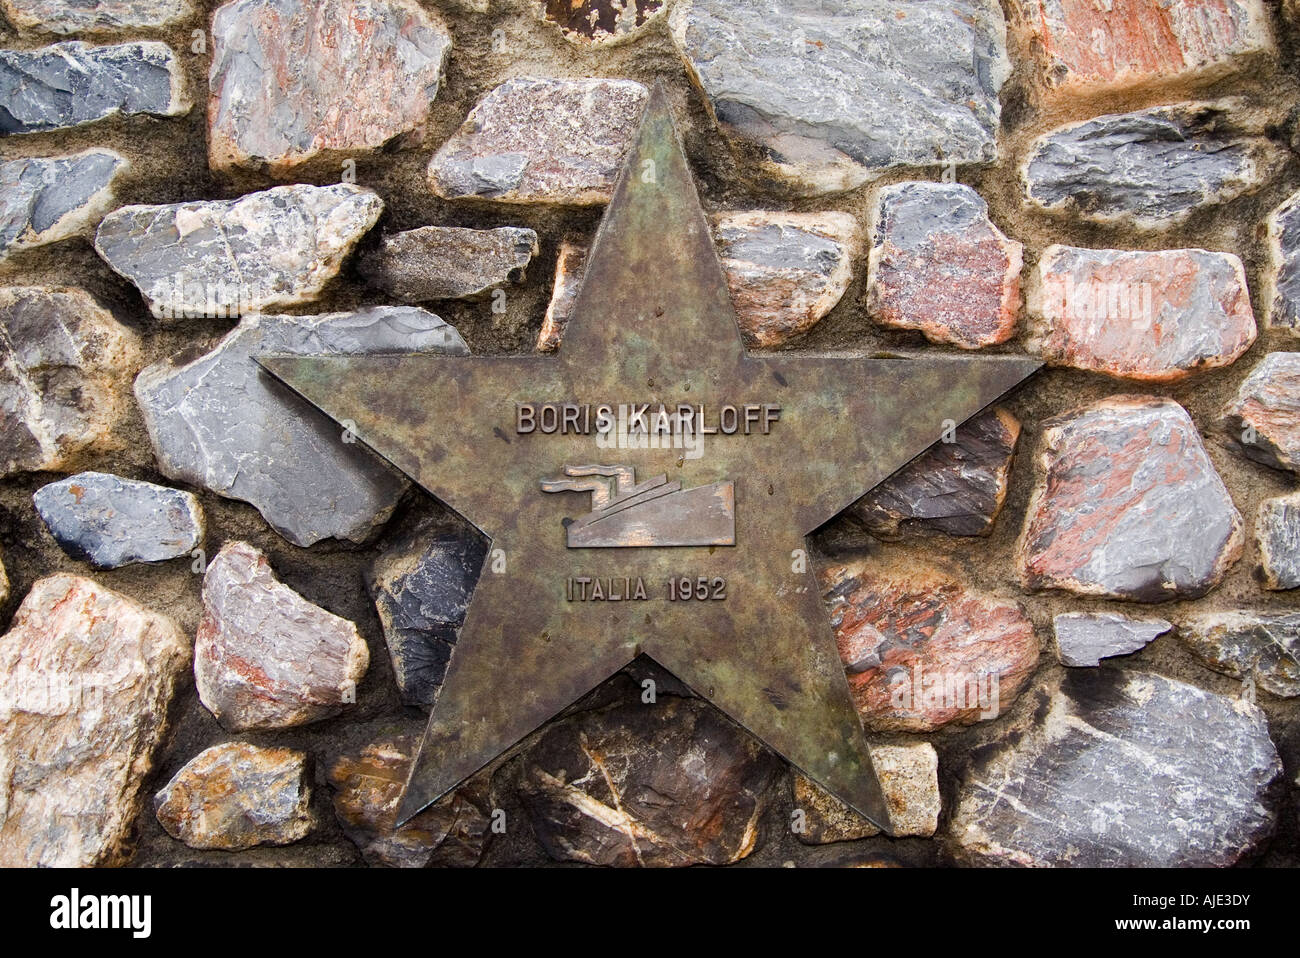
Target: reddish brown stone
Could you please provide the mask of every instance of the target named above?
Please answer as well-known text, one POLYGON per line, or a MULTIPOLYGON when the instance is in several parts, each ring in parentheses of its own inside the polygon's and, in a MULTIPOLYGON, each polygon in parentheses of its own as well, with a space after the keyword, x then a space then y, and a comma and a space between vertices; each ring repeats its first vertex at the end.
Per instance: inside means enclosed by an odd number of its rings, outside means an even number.
POLYGON ((1222 414, 1222 423, 1243 453, 1249 458, 1275 468, 1300 473, 1300 352, 1271 352, 1257 365, 1242 384, 1235 399, 1227 405, 1222 414))
POLYGON ((772 801, 779 764, 773 754, 710 706, 696 700, 665 696, 654 704, 626 704, 584 713, 552 724, 524 757, 519 794, 529 814, 537 838, 553 858, 590 864, 655 867, 732 863, 754 852, 761 835, 759 824, 772 801))
POLYGON ((821 573, 840 654, 858 711, 868 729, 892 732, 927 732, 951 723, 968 724, 997 716, 1011 704, 1035 668, 1040 650, 1031 622, 1017 604, 968 590, 930 570, 905 568, 874 561, 832 566, 821 573))
POLYGON ((1028 304, 1033 323, 1028 347, 1052 364, 1105 373, 1112 376, 1148 382, 1173 382, 1201 370, 1227 366, 1241 356, 1256 339, 1256 326, 1242 262, 1236 255, 1195 249, 1155 251, 1094 250, 1055 245, 1043 251, 1028 304))
POLYGON ((396 867, 473 867, 481 857, 489 836, 487 800, 471 782, 424 810, 399 827, 393 826, 418 739, 400 735, 391 740, 366 746, 359 755, 342 755, 329 770, 328 779, 335 792, 332 803, 341 826, 369 864, 396 867))
POLYGON ((855 504, 852 513, 862 520, 874 536, 887 539, 899 537, 904 527, 964 536, 988 535, 1005 499, 1008 477, 1021 425, 1007 410, 993 409, 974 417, 954 430, 952 442, 938 442, 855 504))
POLYGON ((579 43, 610 44, 628 39, 638 32, 644 25, 664 10, 663 0, 534 0, 541 18, 560 27, 566 39, 579 43))
POLYGON ((1244 67, 1246 56, 1275 50, 1267 11, 1259 0, 1108 0, 1013 0, 1008 6, 1012 25, 1035 62, 1035 83, 1050 101, 1058 102, 1115 91, 1174 86, 1211 81, 1244 67))
POLYGON ((1184 409, 1172 400, 1140 396, 1115 396, 1045 422, 1040 476, 1016 553, 1022 579, 1029 589, 1058 588, 1077 593, 1152 602, 1198 597, 1219 583, 1243 550, 1242 519, 1207 455, 1195 425, 1184 409))
POLYGON ((879 200, 868 272, 868 308, 876 321, 887 327, 919 330, 931 341, 972 349, 1004 342, 1013 335, 1021 300, 1019 276, 1022 264, 1022 244, 1007 239, 988 218, 987 204, 974 190, 959 184, 909 182, 882 189, 879 200))

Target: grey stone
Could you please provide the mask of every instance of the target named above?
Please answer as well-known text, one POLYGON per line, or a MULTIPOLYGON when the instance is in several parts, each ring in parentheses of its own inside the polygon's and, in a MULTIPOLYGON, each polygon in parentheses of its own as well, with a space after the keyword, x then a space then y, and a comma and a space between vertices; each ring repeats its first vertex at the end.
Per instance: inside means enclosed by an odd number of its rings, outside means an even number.
POLYGON ((1044 422, 1040 463, 1042 472, 1027 511, 1026 522, 1016 552, 1023 585, 1030 589, 1058 588, 1076 593, 1150 602, 1199 597, 1219 583, 1240 556, 1244 545, 1242 519, 1206 451, 1196 426, 1186 411, 1172 400, 1146 396, 1114 396, 1044 422))
POLYGON ((331 717, 356 700, 356 687, 369 667, 369 650, 354 624, 310 602, 277 579, 264 555, 246 542, 228 542, 208 566, 203 583, 203 613, 194 642, 194 675, 199 699, 228 731, 284 729, 331 717))
POLYGON ((49 531, 68 555, 88 561, 98 568, 115 568, 137 562, 158 562, 186 555, 202 541, 205 527, 203 514, 197 498, 189 493, 149 483, 98 472, 84 472, 41 487, 33 496, 35 507, 49 531))
POLYGON ((347 254, 379 218, 384 204, 375 192, 345 183, 321 187, 299 184, 254 193, 232 200, 196 201, 155 206, 125 206, 103 218, 94 240, 97 253, 118 273, 137 286, 157 318, 233 317, 266 309, 312 302, 339 270, 347 254))
POLYGON ((130 406, 129 382, 141 359, 140 341, 80 288, 8 287, 0 289, 0 476, 22 471, 73 469, 90 456, 118 446, 115 430, 130 406))
POLYGON ((436 226, 426 227, 387 235, 374 253, 363 259, 362 270, 372 284, 395 298, 407 303, 452 298, 477 299, 486 297, 494 287, 523 281, 528 264, 538 251, 537 232, 527 228, 506 227, 484 230, 436 226))
POLYGON ((1300 587, 1300 492, 1292 495, 1266 499, 1260 505, 1257 516, 1256 533, 1261 555, 1261 567, 1267 589, 1286 590, 1300 587))
POLYGON ((164 43, 149 41, 96 47, 83 42, 65 42, 33 50, 0 50, 0 135, 45 131, 82 125, 117 114, 130 115, 180 116, 192 107, 185 93, 182 69, 171 48, 164 43))
POLYGON ((413 0, 236 0, 218 8, 212 19, 213 55, 209 73, 209 158, 213 170, 241 167, 264 169, 279 177, 321 154, 344 155, 378 148, 400 134, 422 130, 441 81, 453 38, 441 18, 413 0))
POLYGON ((763 147, 768 170, 802 193, 819 193, 851 189, 895 166, 943 163, 981 163, 994 160, 1000 116, 999 90, 1009 72, 1001 7, 992 0, 837 0, 689 0, 672 11, 672 30, 680 51, 724 128, 763 147))
POLYGON ((78 235, 94 227, 115 201, 113 189, 116 179, 130 166, 126 159, 112 150, 92 149, 74 155, 17 159, 0 164, 0 259, 17 250, 43 245, 78 235))
POLYGON ((1273 694, 1284 697, 1300 696, 1300 613, 1276 614, 1243 610, 1239 611, 1200 613, 1180 622, 1179 636, 1192 652, 1210 668, 1235 678, 1252 681, 1273 694))
POLYGON ((141 372, 134 387, 161 470, 168 476, 253 505, 282 536, 301 547, 332 537, 362 542, 388 517, 408 484, 357 443, 344 443, 340 426, 260 371, 253 357, 259 354, 332 355, 403 352, 467 353, 466 347, 456 330, 431 313, 412 307, 368 307, 355 312, 307 316, 255 316, 246 318, 208 354, 192 360, 184 356, 158 362, 141 372))
POLYGON ((1063 665, 1074 667, 1098 666, 1102 658, 1124 655, 1140 650, 1156 638, 1170 631, 1174 626, 1165 620, 1134 620, 1115 613, 1078 613, 1058 614, 1053 621, 1058 658, 1063 665))
POLYGON ((1300 335, 1300 190, 1270 214, 1267 224, 1269 263, 1263 274, 1263 288, 1260 299, 1266 304, 1268 326, 1288 329, 1300 335))
POLYGON ((452 527, 437 521, 425 520, 407 530, 385 548, 372 567, 366 581, 379 615, 400 694, 407 705, 430 708, 440 687, 486 555, 486 542, 463 524, 452 527))
POLYGON ((1267 139, 1241 127, 1242 105, 1234 101, 1211 103, 1187 103, 1124 114, 1108 115, 1064 127, 1036 139, 1022 172, 1030 202, 1042 210, 1102 223, 1125 223, 1139 228, 1158 229, 1175 224, 1203 206, 1227 202, 1258 187, 1280 169, 1285 155, 1267 139))
POLYGON ((76 33, 87 34, 144 28, 163 28, 188 20, 195 14, 190 0, 0 0, 0 7, 9 21, 23 31, 50 33, 63 35, 76 33))
POLYGON ((512 203, 556 203, 594 206, 608 202, 626 153, 637 130, 648 93, 644 85, 630 80, 594 78, 577 80, 517 78, 496 87, 475 105, 463 126, 434 154, 428 170, 432 190, 444 199, 470 197, 512 203))
POLYGON ((1040 719, 1021 735, 1005 736, 985 750, 959 778, 962 784, 949 827, 950 850, 963 863, 1032 866, 1123 867, 1229 866, 1251 856, 1270 838, 1277 818, 1273 803, 1282 784, 1282 763, 1269 736, 1265 713, 1245 701, 1233 700, 1157 674, 1115 669, 1084 669, 1067 671, 1058 683, 1041 692, 1040 719))

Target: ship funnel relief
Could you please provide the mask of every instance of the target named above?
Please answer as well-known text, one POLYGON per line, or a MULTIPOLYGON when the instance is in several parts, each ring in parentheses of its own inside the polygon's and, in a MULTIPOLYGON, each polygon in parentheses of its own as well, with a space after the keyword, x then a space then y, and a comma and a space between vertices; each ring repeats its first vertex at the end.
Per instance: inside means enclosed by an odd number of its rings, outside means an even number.
POLYGON ((623 465, 565 465, 563 477, 542 480, 541 489, 547 493, 590 492, 592 510, 584 516, 566 521, 568 548, 602 548, 735 545, 735 509, 734 484, 730 480, 683 490, 681 480, 670 481, 662 474, 637 484, 633 467, 623 465))

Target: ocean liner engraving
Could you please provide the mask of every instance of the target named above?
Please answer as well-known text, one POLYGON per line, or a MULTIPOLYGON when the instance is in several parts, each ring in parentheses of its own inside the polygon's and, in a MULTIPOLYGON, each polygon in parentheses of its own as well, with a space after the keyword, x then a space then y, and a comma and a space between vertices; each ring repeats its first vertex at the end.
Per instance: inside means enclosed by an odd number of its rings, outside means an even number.
POLYGON ((633 467, 622 465, 565 465, 563 477, 543 480, 540 486, 545 493, 588 492, 591 496, 591 512, 584 516, 565 520, 568 548, 600 548, 735 545, 735 502, 733 481, 723 481, 683 490, 681 480, 669 481, 664 473, 637 484, 633 467))

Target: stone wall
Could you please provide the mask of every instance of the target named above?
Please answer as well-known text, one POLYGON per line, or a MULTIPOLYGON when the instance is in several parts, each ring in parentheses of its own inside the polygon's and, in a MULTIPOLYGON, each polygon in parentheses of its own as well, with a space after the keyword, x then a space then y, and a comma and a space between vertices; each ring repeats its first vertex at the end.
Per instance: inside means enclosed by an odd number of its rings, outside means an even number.
POLYGON ((108 0, 89 13, 68 0, 0 0, 0 207, 0 556, 0 663, 8 679, 0 724, 0 863, 637 864, 1295 864, 1298 838, 1300 586, 1300 364, 1295 216, 1298 10, 1264 0, 1115 0, 1104 4, 976 0, 665 0, 326 0, 108 0), (258 375, 249 357, 259 349, 351 353, 392 349, 513 354, 562 345, 564 315, 646 88, 667 88, 751 349, 1037 353, 1050 367, 894 478, 812 539, 828 611, 901 838, 882 837, 649 663, 632 666, 405 829, 390 829, 397 788, 453 643, 484 545, 445 511, 258 375), (962 703, 933 693, 927 674, 979 693, 962 703), (640 704, 644 678, 657 680, 658 703, 640 704))

